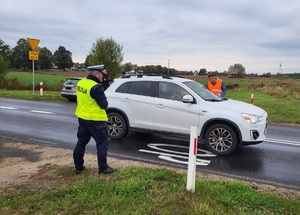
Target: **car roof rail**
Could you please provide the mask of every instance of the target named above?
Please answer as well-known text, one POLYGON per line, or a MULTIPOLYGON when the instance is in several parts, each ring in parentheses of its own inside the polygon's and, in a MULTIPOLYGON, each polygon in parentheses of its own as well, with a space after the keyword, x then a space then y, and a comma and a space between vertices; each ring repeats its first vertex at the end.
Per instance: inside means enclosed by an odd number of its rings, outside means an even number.
POLYGON ((164 74, 152 74, 154 73, 147 75, 148 76, 161 76, 162 78, 169 79, 173 79, 169 76, 164 74))
POLYGON ((166 79, 171 79, 173 78, 169 76, 164 74, 157 74, 151 73, 153 74, 148 74, 144 75, 140 74, 129 74, 122 77, 120 78, 128 78, 135 77, 142 78, 144 76, 153 76, 151 77, 157 76, 158 78, 158 76, 163 78, 166 79))

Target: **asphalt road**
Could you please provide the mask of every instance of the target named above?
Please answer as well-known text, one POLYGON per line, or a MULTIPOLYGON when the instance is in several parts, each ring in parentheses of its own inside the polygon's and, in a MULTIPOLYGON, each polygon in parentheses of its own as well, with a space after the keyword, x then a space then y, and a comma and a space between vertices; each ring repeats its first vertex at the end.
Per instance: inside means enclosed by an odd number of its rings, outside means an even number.
MULTIPOLYGON (((300 190, 300 126, 269 124, 266 141, 260 144, 240 148, 232 154, 228 156, 217 156, 207 151, 203 145, 198 145, 197 166, 197 171, 203 171, 251 181, 261 182, 273 185, 300 190)), ((0 139, 8 138, 20 141, 43 144, 49 146, 67 148, 73 148, 76 142, 77 123, 77 119, 74 114, 76 104, 69 102, 43 102, 0 98, 0 139)), ((189 140, 184 140, 172 139, 172 137, 154 135, 147 133, 128 132, 130 133, 120 141, 111 140, 109 147, 109 155, 115 157, 135 160, 180 168, 187 169, 188 153, 189 140)), ((87 152, 91 153, 95 153, 95 143, 92 141, 87 148, 87 152)))

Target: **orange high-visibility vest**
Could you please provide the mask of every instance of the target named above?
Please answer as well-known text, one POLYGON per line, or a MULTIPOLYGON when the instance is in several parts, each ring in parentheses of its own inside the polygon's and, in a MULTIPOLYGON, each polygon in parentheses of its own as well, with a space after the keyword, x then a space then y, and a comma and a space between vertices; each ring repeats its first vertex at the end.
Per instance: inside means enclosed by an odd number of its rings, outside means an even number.
POLYGON ((219 96, 222 94, 222 87, 221 89, 222 83, 222 79, 218 79, 217 78, 216 83, 214 86, 209 80, 208 83, 208 89, 213 93, 219 96))

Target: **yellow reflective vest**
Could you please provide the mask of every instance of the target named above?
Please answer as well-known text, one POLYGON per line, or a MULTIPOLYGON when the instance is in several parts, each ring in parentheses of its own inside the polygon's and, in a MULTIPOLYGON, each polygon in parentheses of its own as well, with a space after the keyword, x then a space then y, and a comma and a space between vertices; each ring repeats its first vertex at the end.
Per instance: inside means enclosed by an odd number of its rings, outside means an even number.
POLYGON ((94 99, 90 96, 90 92, 93 86, 94 86, 99 83, 92 80, 85 78, 78 82, 76 87, 77 101, 77 107, 75 113, 75 115, 79 118, 86 120, 99 121, 107 121, 108 119, 107 115, 105 110, 100 108, 98 104, 95 99, 94 99))

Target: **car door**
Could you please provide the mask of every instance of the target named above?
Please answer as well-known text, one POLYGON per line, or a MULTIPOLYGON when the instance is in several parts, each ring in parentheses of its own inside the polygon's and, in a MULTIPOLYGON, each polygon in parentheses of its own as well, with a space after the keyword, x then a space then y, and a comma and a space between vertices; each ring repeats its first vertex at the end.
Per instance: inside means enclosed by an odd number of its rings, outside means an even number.
POLYGON ((123 97, 121 103, 122 109, 126 114, 129 120, 130 127, 135 128, 152 129, 153 114, 154 92, 154 85, 152 81, 134 81, 130 83, 126 94, 125 92, 122 96, 123 97))
POLYGON ((185 134, 189 134, 192 126, 198 127, 199 122, 199 118, 200 106, 196 102, 192 104, 190 103, 183 103, 181 98, 185 95, 191 94, 185 89, 181 86, 175 83, 165 82, 162 81, 158 83, 158 97, 155 98, 155 101, 153 117, 153 128, 156 130, 185 134))

